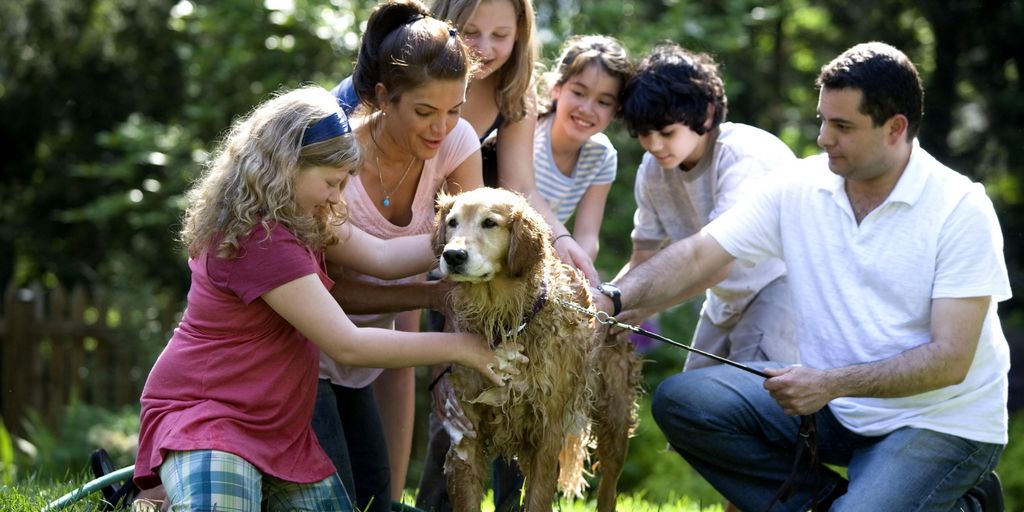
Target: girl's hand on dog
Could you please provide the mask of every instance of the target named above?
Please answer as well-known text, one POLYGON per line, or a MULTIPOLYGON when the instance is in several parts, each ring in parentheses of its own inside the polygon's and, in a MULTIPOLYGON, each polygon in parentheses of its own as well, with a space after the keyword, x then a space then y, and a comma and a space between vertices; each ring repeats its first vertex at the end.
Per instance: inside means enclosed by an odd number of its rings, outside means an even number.
POLYGON ((459 348, 455 350, 455 362, 469 368, 476 370, 493 383, 499 386, 504 385, 504 378, 494 370, 503 366, 502 361, 489 347, 480 335, 467 333, 458 333, 453 335, 459 348))
POLYGON ((518 343, 511 342, 502 344, 493 351, 498 358, 499 362, 497 366, 492 368, 504 382, 521 373, 516 365, 528 363, 529 359, 525 355, 521 353, 523 346, 518 343))
POLYGON ((592 261, 589 257, 584 249, 571 237, 560 237, 552 244, 558 257, 565 263, 576 268, 582 272, 591 285, 596 286, 601 282, 600 277, 592 261))

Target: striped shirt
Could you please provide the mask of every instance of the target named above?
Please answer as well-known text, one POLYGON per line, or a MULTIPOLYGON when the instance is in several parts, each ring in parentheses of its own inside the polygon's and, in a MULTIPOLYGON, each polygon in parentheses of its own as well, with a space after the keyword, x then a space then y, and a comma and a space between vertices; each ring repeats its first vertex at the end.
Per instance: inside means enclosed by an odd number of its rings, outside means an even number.
POLYGON ((544 197, 559 220, 563 223, 572 216, 583 195, 590 186, 609 184, 613 182, 616 176, 617 164, 617 153, 610 141, 603 133, 594 134, 582 147, 575 167, 570 176, 565 176, 556 166, 551 146, 551 132, 554 116, 550 115, 537 124, 534 140, 534 165, 537 190, 544 197))

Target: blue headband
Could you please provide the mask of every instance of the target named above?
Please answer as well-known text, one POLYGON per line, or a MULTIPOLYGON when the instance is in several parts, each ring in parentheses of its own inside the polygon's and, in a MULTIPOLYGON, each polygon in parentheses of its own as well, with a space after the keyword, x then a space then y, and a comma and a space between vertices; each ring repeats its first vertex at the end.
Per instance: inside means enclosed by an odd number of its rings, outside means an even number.
POLYGON ((352 132, 347 117, 342 111, 338 111, 326 116, 304 130, 301 141, 303 147, 347 134, 352 132))

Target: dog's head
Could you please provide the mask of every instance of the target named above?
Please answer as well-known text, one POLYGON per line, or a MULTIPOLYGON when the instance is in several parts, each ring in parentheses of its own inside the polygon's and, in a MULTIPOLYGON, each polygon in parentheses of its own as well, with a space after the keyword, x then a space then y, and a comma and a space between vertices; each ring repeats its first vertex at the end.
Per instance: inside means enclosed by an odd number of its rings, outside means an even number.
POLYGON ((504 189, 480 188, 454 196, 443 194, 438 198, 438 210, 435 222, 434 251, 438 258, 442 275, 456 281, 482 282, 490 280, 499 275, 515 278, 523 276, 541 262, 549 249, 549 228, 542 216, 531 207, 522 195, 504 189))

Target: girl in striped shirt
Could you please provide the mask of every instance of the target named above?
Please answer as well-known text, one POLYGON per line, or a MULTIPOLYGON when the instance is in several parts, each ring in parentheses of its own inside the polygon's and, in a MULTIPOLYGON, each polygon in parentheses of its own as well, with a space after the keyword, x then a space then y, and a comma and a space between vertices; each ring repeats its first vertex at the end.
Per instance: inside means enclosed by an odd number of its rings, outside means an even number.
POLYGON ((537 188, 559 220, 564 223, 576 212, 572 235, 593 261, 598 251, 598 236, 608 193, 616 175, 617 153, 610 141, 602 132, 619 113, 622 88, 631 76, 633 67, 623 46, 612 37, 597 35, 574 36, 566 41, 553 71, 547 77, 550 84, 550 102, 542 106, 534 137, 534 164, 537 188))

